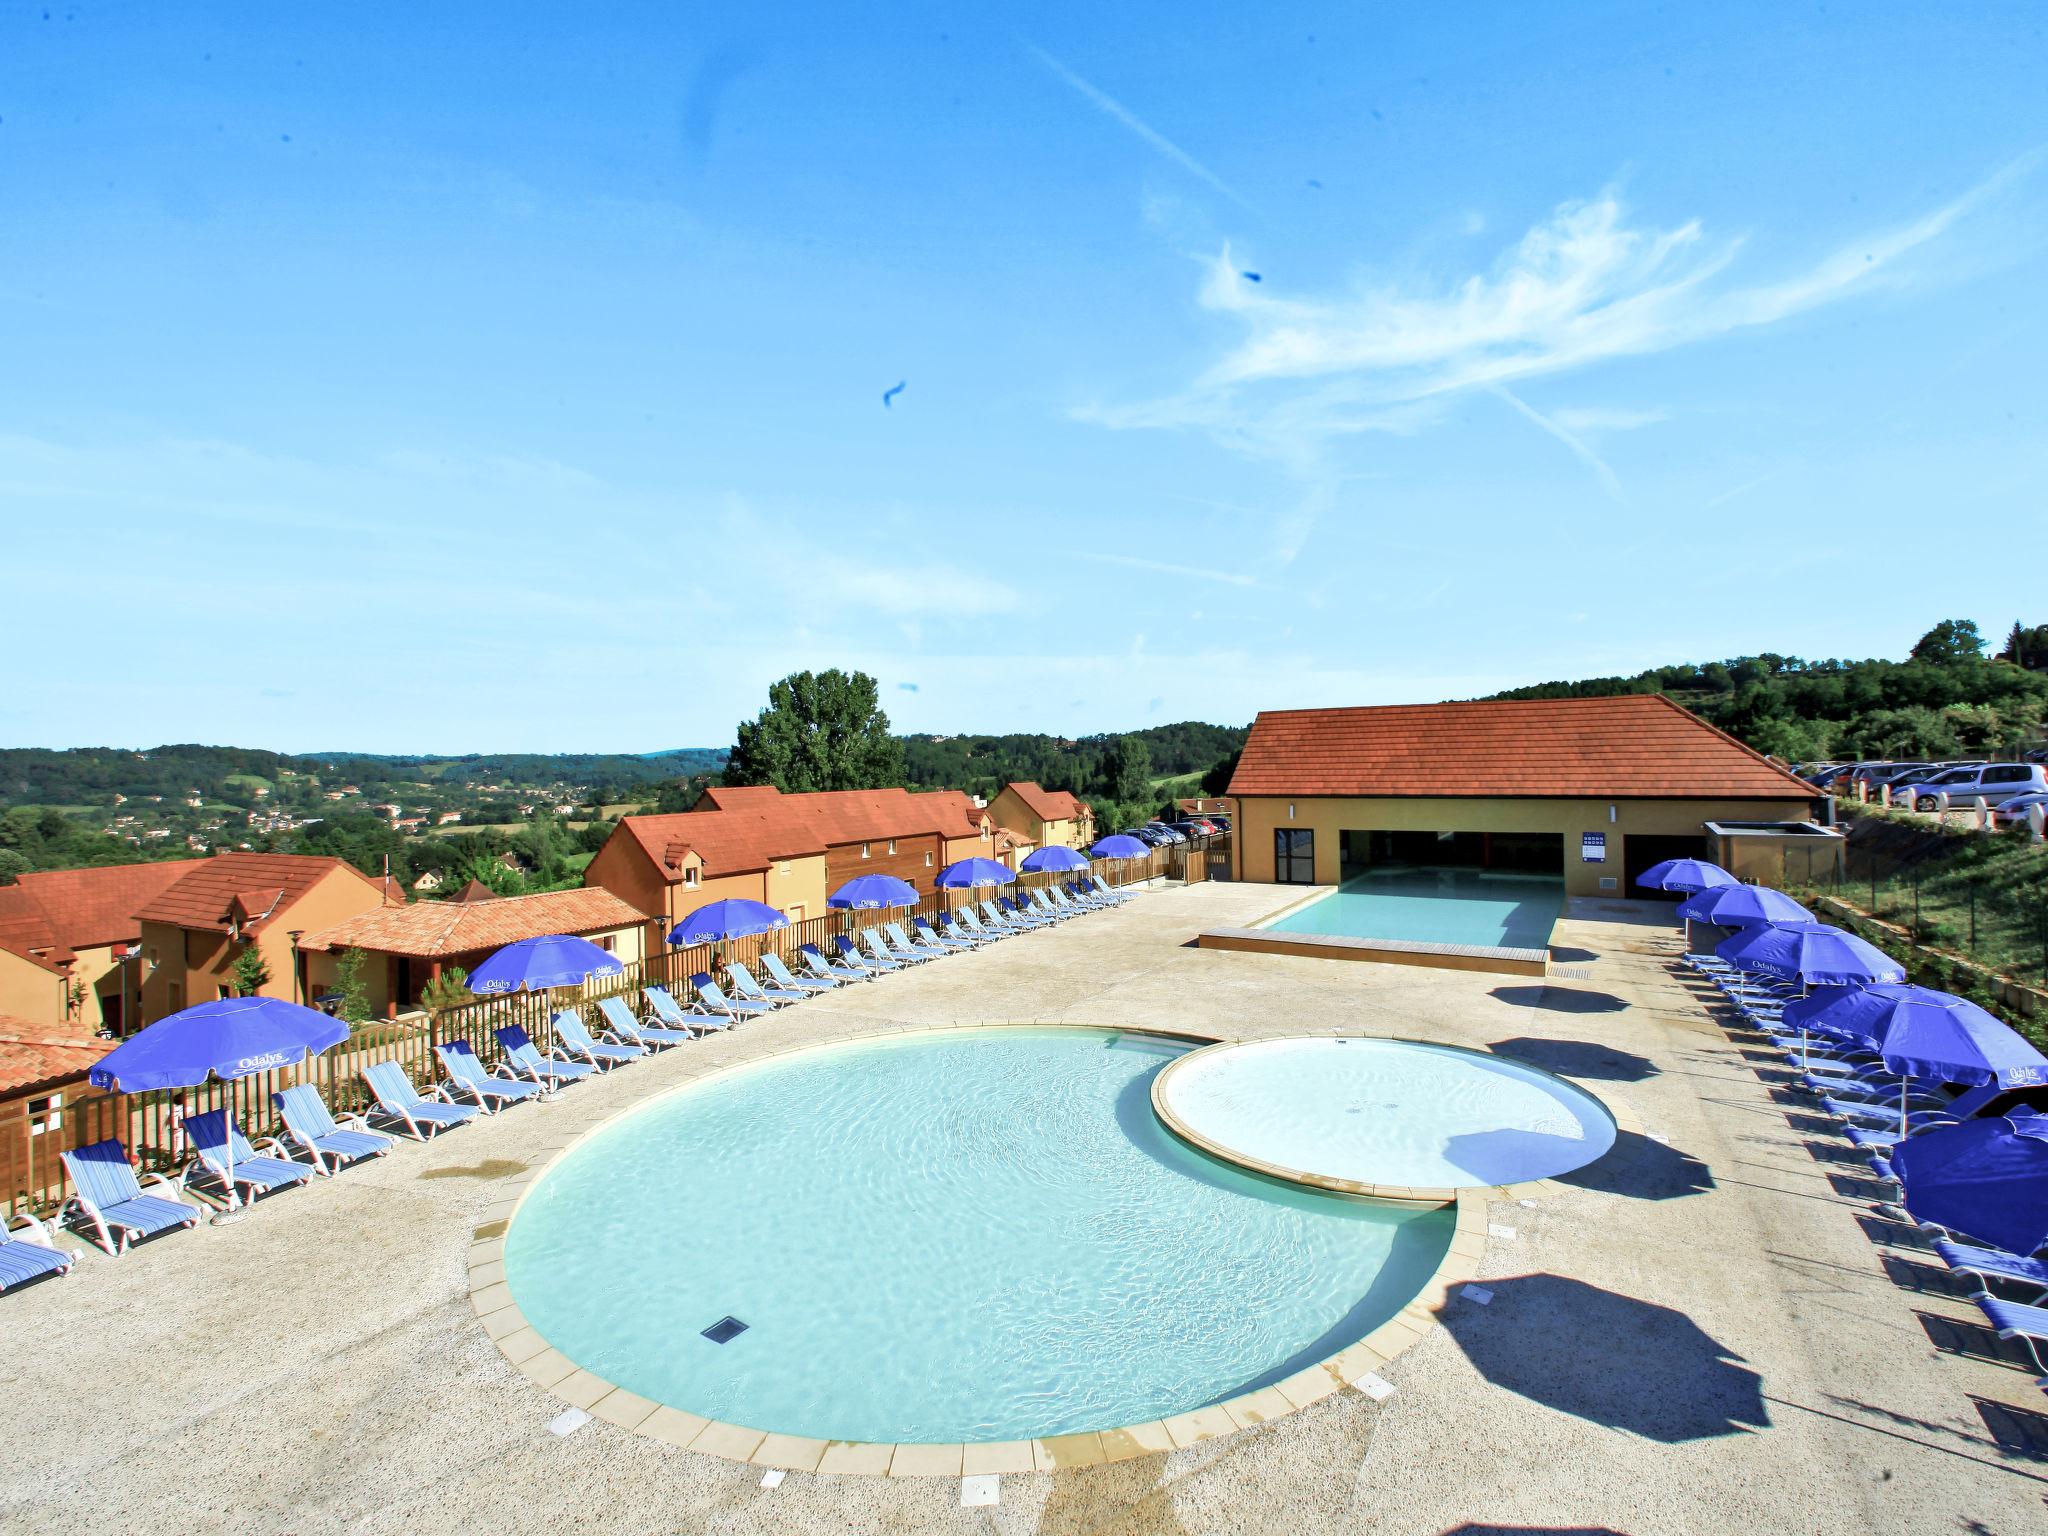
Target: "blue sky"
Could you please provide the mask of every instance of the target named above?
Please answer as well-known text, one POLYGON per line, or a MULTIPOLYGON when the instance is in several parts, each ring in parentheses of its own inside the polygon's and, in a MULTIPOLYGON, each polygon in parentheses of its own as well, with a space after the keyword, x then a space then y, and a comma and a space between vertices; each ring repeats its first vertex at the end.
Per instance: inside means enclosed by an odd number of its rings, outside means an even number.
POLYGON ((1094 731, 1308 704, 1410 701, 1765 649, 1812 655, 1898 655, 1936 618, 2048 622, 2043 280, 2048 273, 2048 43, 2039 6, 1495 5, 1264 7, 949 7, 7 5, 0 6, 0 490, 15 685, 0 695, 0 741, 52 745, 205 740, 297 750, 627 750, 723 742, 785 672, 840 664, 874 671, 901 729, 1094 731))

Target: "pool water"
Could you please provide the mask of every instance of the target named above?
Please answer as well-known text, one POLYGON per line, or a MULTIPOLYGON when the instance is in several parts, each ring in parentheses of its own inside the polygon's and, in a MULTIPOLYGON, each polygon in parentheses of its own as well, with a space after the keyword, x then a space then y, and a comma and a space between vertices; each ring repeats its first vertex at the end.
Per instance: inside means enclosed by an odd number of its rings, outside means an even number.
POLYGON ((1559 1077, 1486 1053, 1400 1040, 1322 1037, 1263 1041, 1204 1051, 1174 1068, 1160 1085, 1165 1108, 1192 1131, 1221 1148, 1267 1165, 1357 1183, 1439 1189, 1505 1184, 1556 1176, 1588 1164, 1608 1151, 1617 1136, 1615 1122, 1598 1100, 1559 1077))
POLYGON ((1149 1100, 1152 1077, 1188 1048, 1152 1037, 1079 1029, 1009 1028, 914 1035, 816 1048, 714 1078, 660 1099, 578 1145, 533 1187, 506 1236, 507 1277, 515 1300, 540 1335, 578 1365, 657 1402, 754 1428, 828 1439, 943 1443, 1028 1438, 1147 1422, 1270 1384, 1355 1342, 1412 1300, 1449 1248, 1453 1211, 1377 1205, 1259 1179, 1192 1149, 1160 1125, 1149 1100), (748 1327, 724 1345, 700 1333, 730 1315, 748 1327))
POLYGON ((1264 925, 1268 930, 1473 946, 1539 949, 1546 947, 1563 905, 1563 880, 1550 876, 1507 874, 1466 869, 1386 868, 1370 870, 1347 878, 1331 895, 1264 925))

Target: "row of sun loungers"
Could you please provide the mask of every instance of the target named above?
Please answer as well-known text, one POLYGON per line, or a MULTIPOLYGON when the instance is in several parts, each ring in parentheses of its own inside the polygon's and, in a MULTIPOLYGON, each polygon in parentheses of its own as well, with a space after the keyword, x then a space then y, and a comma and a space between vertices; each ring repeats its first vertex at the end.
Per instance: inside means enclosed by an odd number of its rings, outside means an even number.
POLYGON ((833 956, 808 943, 797 952, 801 973, 773 951, 761 954, 762 981, 740 962, 726 965, 731 995, 707 974, 691 978, 696 997, 687 1009, 662 986, 644 987, 638 1016, 622 996, 603 998, 596 1004, 602 1024, 595 1035, 575 1010, 561 1010, 553 1019, 554 1042, 545 1052, 516 1024, 494 1031, 503 1057, 488 1068, 466 1040, 436 1046, 442 1080, 422 1090, 396 1060, 369 1065, 361 1075, 372 1102, 365 1111, 336 1119, 315 1086, 301 1083, 272 1095, 284 1133, 252 1142, 224 1109, 193 1113, 182 1121, 192 1156, 179 1178, 136 1172, 119 1140, 103 1141, 62 1154, 75 1192, 51 1223, 23 1213, 0 1236, 0 1290, 40 1276, 67 1273, 79 1254, 58 1248, 53 1230, 70 1223, 116 1258, 143 1239, 196 1225, 205 1211, 183 1196, 199 1188, 231 1209, 251 1199, 335 1175, 346 1166, 390 1153, 398 1133, 420 1141, 518 1104, 551 1099, 566 1086, 830 990, 1069 920, 1129 899, 1097 878, 976 903, 937 921, 891 922, 837 938, 833 956))
MULTIPOLYGON (((1797 989, 1743 972, 1712 956, 1686 955, 1687 965, 1718 987, 1749 1026, 1765 1035, 1852 1144, 1868 1154, 1871 1171, 1903 1197, 1903 1183, 1888 1154, 1901 1139, 1926 1129, 1969 1117, 1996 1089, 1951 1095, 1943 1084, 1900 1077, 1886 1070, 1875 1057, 1820 1038, 1805 1038, 1781 1022, 1783 1003, 1799 995, 1797 989)), ((1895 1201, 1885 1207, 1891 1214, 1921 1229, 1948 1270, 1976 1288, 1971 1297, 2000 1339, 2022 1342, 2048 1389, 2048 1252, 2022 1256, 1964 1242, 1945 1230, 1917 1221, 1895 1201)))

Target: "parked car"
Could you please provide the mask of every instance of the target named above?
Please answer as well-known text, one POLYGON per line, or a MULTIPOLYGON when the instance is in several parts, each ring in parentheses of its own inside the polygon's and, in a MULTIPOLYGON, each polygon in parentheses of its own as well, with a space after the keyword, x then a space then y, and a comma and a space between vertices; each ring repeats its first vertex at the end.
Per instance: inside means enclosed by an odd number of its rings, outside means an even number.
POLYGON ((1146 824, 1150 827, 1155 828, 1164 835, 1169 843, 1176 844, 1184 844, 1187 840, 1185 834, 1175 829, 1172 825, 1154 820, 1146 824))
POLYGON ((1951 806, 1980 796, 1996 804, 2026 793, 2048 792, 2048 769, 2039 764, 2017 763, 1993 763, 1970 767, 1950 769, 1909 786, 1913 807, 1921 812, 1937 809, 1936 794, 1945 793, 1951 806))
POLYGON ((1936 771, 1938 765, 1923 761, 1906 761, 1879 764, 1859 765, 1852 778, 1868 785, 1873 792, 1885 784, 1896 784, 1905 779, 1936 771))
POLYGON ((1998 804, 1993 811, 1994 826, 2002 828, 2027 820, 2028 809, 2036 804, 2044 807, 2044 814, 2048 814, 2048 791, 2031 791, 2013 797, 1998 804))
POLYGON ((1960 775, 1983 765, 1981 760, 1966 762, 1943 761, 1926 764, 1910 772, 1896 776, 1889 781, 1895 802, 1907 798, 1920 785, 1948 775, 1960 775))
POLYGON ((1163 828, 1156 828, 1149 824, 1144 826, 1131 828, 1120 834, 1137 838, 1148 846, 1155 848, 1168 846, 1172 840, 1165 835, 1163 828))

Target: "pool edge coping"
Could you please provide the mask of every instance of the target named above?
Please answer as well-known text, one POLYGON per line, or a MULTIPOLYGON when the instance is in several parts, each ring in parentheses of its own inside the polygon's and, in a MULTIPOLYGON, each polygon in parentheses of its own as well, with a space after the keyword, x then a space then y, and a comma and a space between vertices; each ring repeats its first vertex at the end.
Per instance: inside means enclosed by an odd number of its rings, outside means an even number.
POLYGON ((667 1097, 771 1059, 886 1036, 988 1029, 1049 1028, 1143 1035, 1187 1042, 1199 1048, 1243 1042, 1213 1033, 1156 1027, 1123 1030, 1096 1022, 1026 1020, 888 1026, 837 1040, 780 1045, 737 1062, 707 1066, 573 1132, 568 1141, 504 1181, 508 1194, 489 1205, 478 1233, 495 1226, 494 1235, 469 1246, 466 1290, 480 1326, 508 1363, 530 1382, 566 1404, 615 1426, 680 1448, 745 1465, 826 1475, 957 1477, 987 1473, 1053 1472, 1167 1453, 1285 1417, 1358 1382, 1408 1351, 1434 1325, 1453 1288, 1476 1277, 1488 1237, 1486 1187, 1446 1192, 1444 1200, 1410 1199, 1398 1203, 1452 1209, 1453 1230, 1441 1261, 1398 1312, 1358 1341, 1274 1384, 1167 1418, 1077 1434, 1030 1439, 948 1444, 821 1440, 732 1424, 652 1401, 580 1367, 550 1345, 513 1303, 503 1264, 505 1235, 528 1195, 553 1166, 601 1130, 667 1097))
POLYGON ((1337 1039, 1385 1040, 1497 1059, 1560 1081, 1591 1099, 1615 1123, 1616 1142, 1579 1168, 1592 1168, 1612 1153, 1622 1134, 1642 1134, 1643 1126, 1631 1109, 1613 1102, 1569 1076, 1539 1067, 1507 1053, 1409 1037, 1357 1031, 1333 1031, 1238 1040, 1221 1038, 1168 1064, 1154 1077, 1149 1094, 1154 1112, 1173 1134, 1204 1153, 1246 1171, 1324 1191, 1396 1203, 1442 1206, 1457 1203, 1464 1194, 1515 1201, 1568 1190, 1560 1175, 1510 1183, 1444 1187, 1395 1186, 1345 1179, 1293 1168, 1251 1156, 1212 1139, 1187 1124, 1166 1102, 1163 1091, 1168 1078, 1186 1063, 1209 1052, 1289 1041, 1337 1039))

